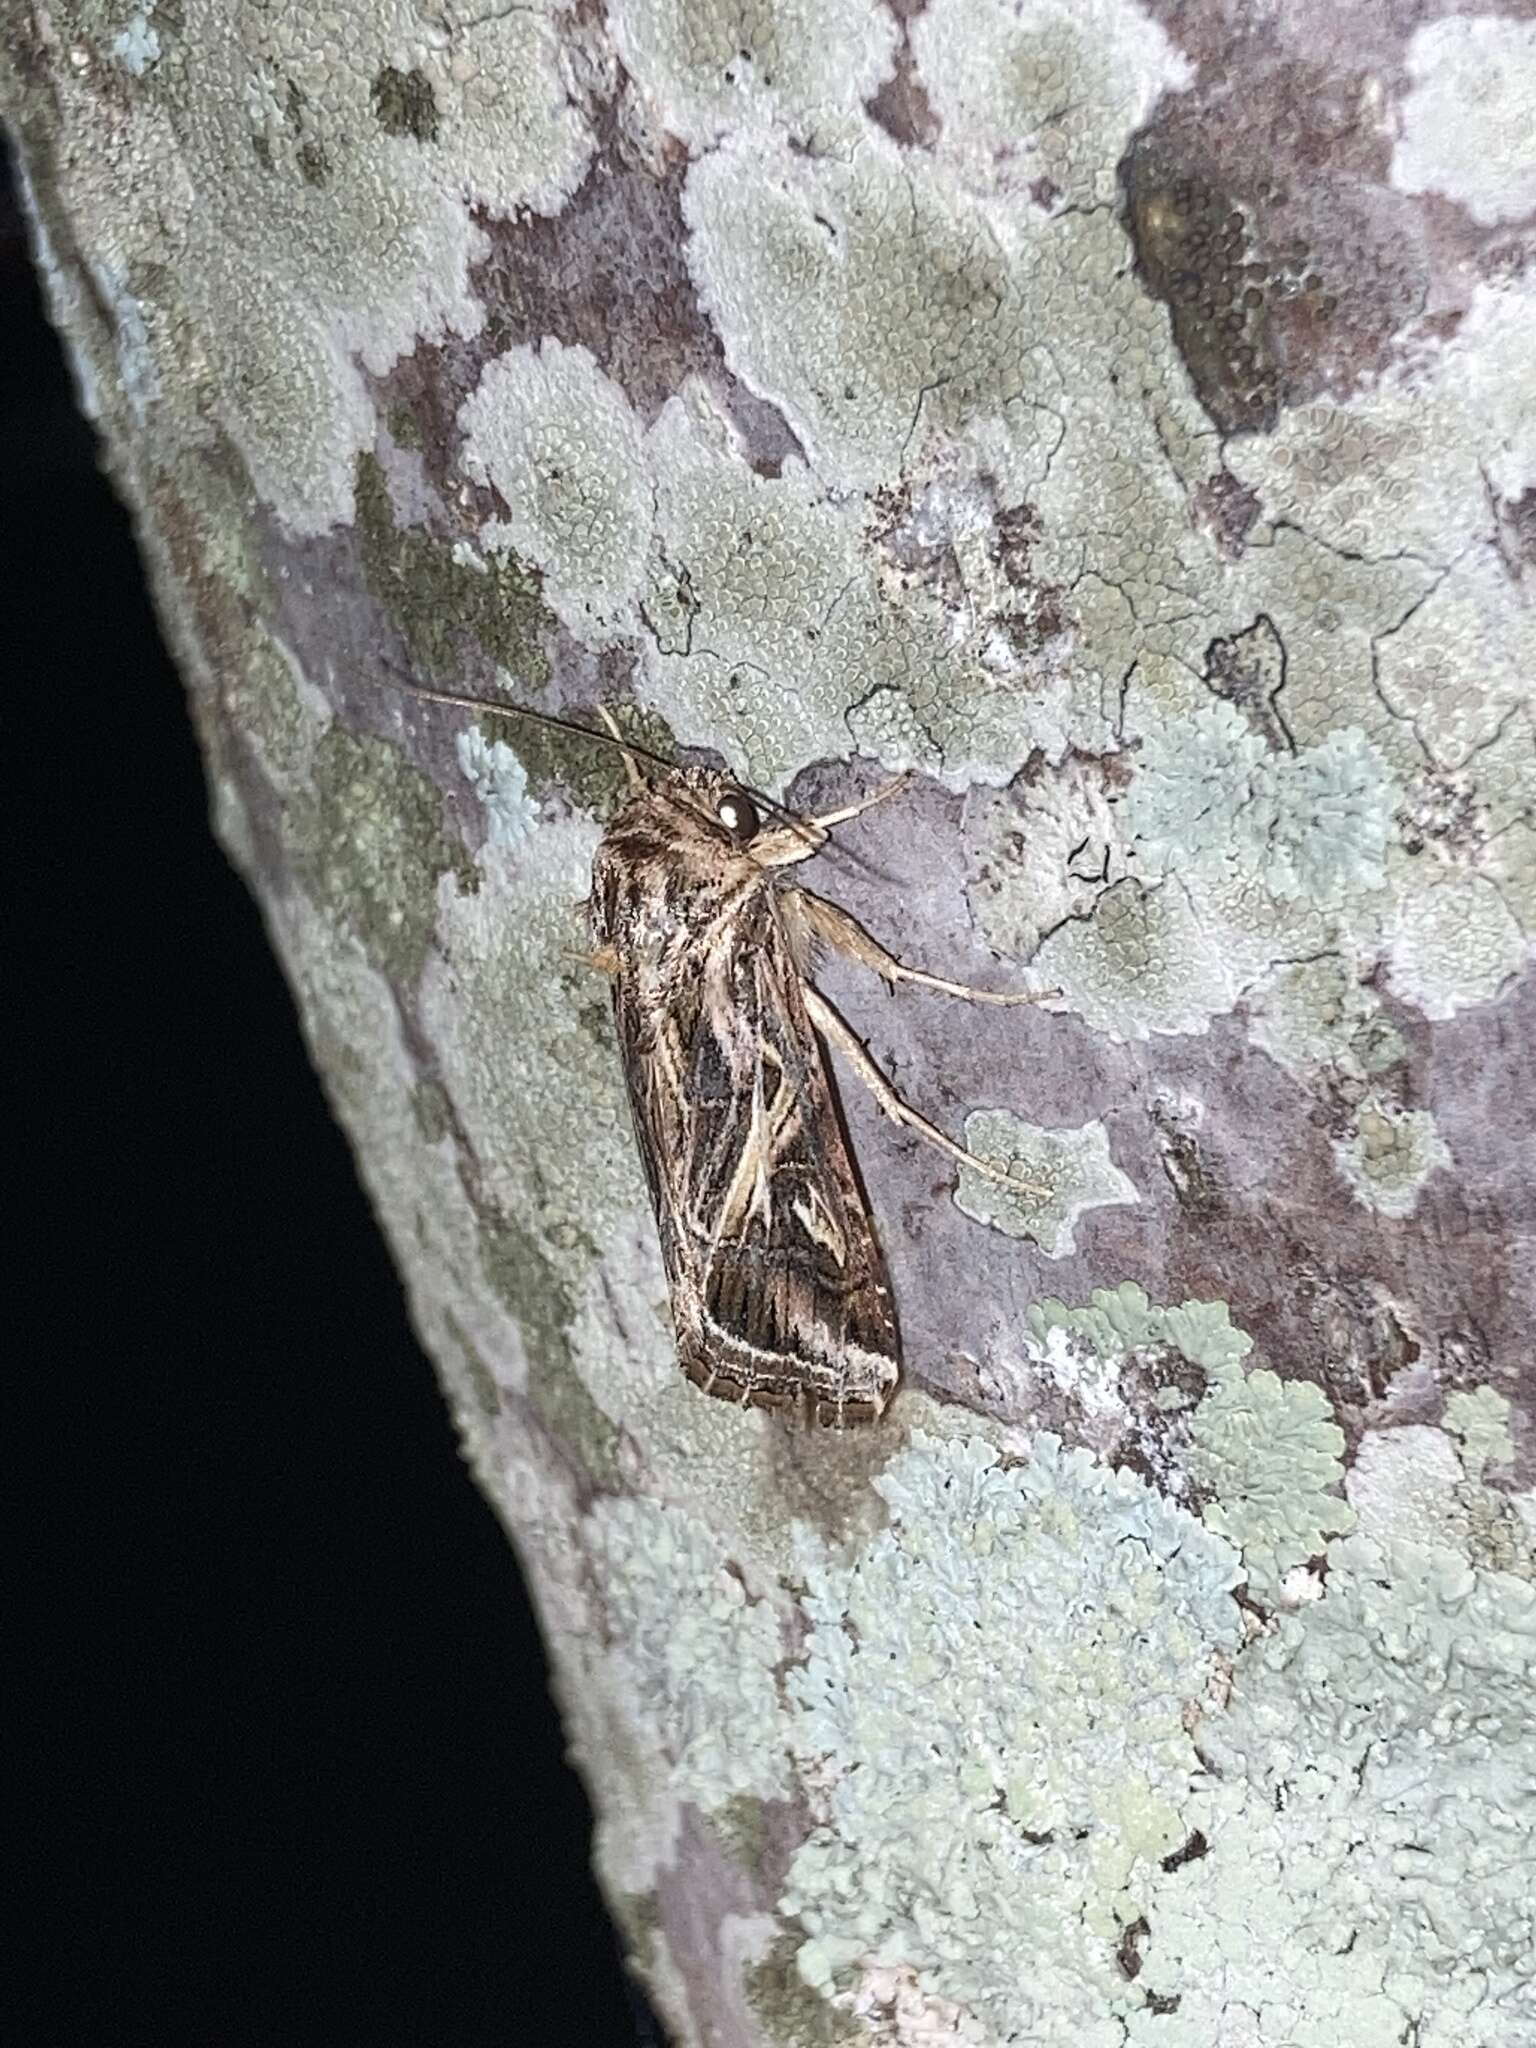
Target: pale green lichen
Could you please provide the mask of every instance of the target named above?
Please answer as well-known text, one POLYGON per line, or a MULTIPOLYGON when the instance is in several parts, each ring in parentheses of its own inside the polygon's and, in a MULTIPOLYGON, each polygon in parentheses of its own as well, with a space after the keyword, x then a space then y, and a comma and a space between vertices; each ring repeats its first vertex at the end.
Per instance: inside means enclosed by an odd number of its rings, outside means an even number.
POLYGON ((805 1607, 812 1625, 802 1663, 790 1671, 794 1746, 819 1793, 818 1827, 793 1861, 784 1905, 807 1929, 798 1965, 809 1982, 825 1986, 857 1958, 912 1965, 923 1988, 965 2006, 1005 2039, 1031 2038, 1034 2024, 1087 2045, 1119 2039, 1113 2015, 1131 2002, 1113 1950, 1158 1862, 1183 1837, 1179 1808, 1199 1767, 1184 1721, 1185 1702, 1202 1692, 1218 1652, 1236 1646, 1235 1553, 1144 1485, 1042 1435, 1028 1465, 1006 1467, 986 1444, 916 1437, 877 1480, 891 1526, 845 1565, 807 1555, 805 1607))
POLYGON ((1411 85, 1402 101, 1391 169, 1392 184, 1406 192, 1438 194, 1466 207, 1474 219, 1486 225, 1520 221, 1536 209, 1536 144, 1532 140, 1536 95, 1536 22, 1489 13, 1456 13, 1415 27, 1405 57, 1411 85))
POLYGON ((1408 1110, 1374 1093, 1357 1104, 1348 1136, 1333 1141, 1333 1152, 1340 1171, 1360 1204, 1390 1218, 1402 1218, 1413 1214, 1422 1186, 1434 1170, 1451 1166, 1451 1155, 1429 1111, 1408 1110))
POLYGON ((786 1787, 788 1759, 773 1669, 783 1652, 779 1617, 769 1600, 750 1596, 740 1577, 722 1565, 716 1531, 689 1512, 648 1499, 610 1499, 597 1501, 587 1520, 585 1542, 600 1572, 611 1635, 609 1685, 615 1696, 625 1699, 648 1739, 668 1760, 670 1788, 676 1797, 712 1811, 745 1794, 770 1796, 786 1787))
POLYGON ((1210 1390, 1194 1411, 1185 1464, 1192 1478, 1211 1498, 1202 1515, 1207 1525, 1240 1548, 1252 1588, 1271 1599, 1288 1570, 1324 1550, 1328 1538, 1353 1527, 1353 1511, 1334 1493, 1342 1479, 1343 1433, 1333 1421, 1326 1395, 1309 1381, 1283 1381, 1267 1369, 1226 1377, 1210 1390))
POLYGON ((1463 1463, 1470 1478, 1480 1481, 1489 1465, 1504 1466, 1514 1458, 1514 1445, 1509 1426, 1510 1403, 1493 1388, 1485 1385, 1472 1390, 1456 1390, 1446 1397, 1444 1427, 1461 1442, 1463 1463))
POLYGON ((854 115, 890 69, 897 29, 891 14, 870 0, 749 0, 745 6, 728 0, 619 0, 610 16, 612 33, 626 67, 668 131, 704 151, 724 133, 758 125, 788 129, 806 137, 828 123, 854 115))
POLYGON ((1086 1306, 1072 1307, 1052 1297, 1031 1305, 1026 1314, 1026 1325, 1036 1340, 1044 1343, 1053 1331, 1063 1331, 1081 1339, 1102 1357, 1119 1359, 1146 1347, 1169 1345, 1216 1383, 1240 1377, 1242 1362, 1252 1350, 1252 1337, 1232 1323, 1226 1302, 1189 1300, 1174 1306, 1154 1305, 1140 1286, 1128 1281, 1117 1288, 1095 1290, 1086 1306))
POLYGON ((516 348, 486 364, 476 389, 460 408, 459 423, 465 435, 464 469, 477 481, 493 485, 508 508, 504 519, 491 520, 481 530, 482 541, 493 550, 508 547, 543 573, 543 598, 578 639, 597 645, 633 625, 633 601, 639 591, 650 537, 651 493, 638 422, 622 390, 603 373, 587 350, 548 339, 540 347, 516 348))
POLYGON ((538 821, 539 807, 528 792, 528 777, 520 759, 504 741, 488 742, 478 725, 472 725, 459 735, 455 744, 460 769, 486 810, 489 842, 504 848, 514 847, 530 833, 538 821))
POLYGON ((1473 1571, 1453 1552, 1355 1541, 1333 1548, 1326 1596, 1254 1643, 1238 1662, 1230 1711, 1203 1722, 1200 1745, 1213 1766, 1186 1811, 1208 1846, 1157 1887, 1137 1988, 1158 2001, 1129 2017, 1128 2038, 1138 2048, 1209 2048, 1212 2041, 1240 2039, 1251 2048, 1397 2048, 1406 2038, 1425 2048, 1509 2048, 1536 2029, 1536 1927, 1527 1878, 1536 1834, 1536 1591, 1506 1574, 1473 1571))
POLYGON ((1076 1251, 1076 1219, 1094 1208, 1135 1203, 1141 1199, 1134 1183, 1112 1162, 1107 1131, 1100 1120, 1070 1129, 1053 1130, 1030 1124, 1003 1110, 976 1110, 965 1118, 965 1139, 968 1150, 1019 1179, 1041 1182, 1043 1191, 1039 1197, 1017 1195, 962 1164, 953 1199, 962 1212, 1010 1236, 1031 1238, 1046 1257, 1059 1258, 1076 1251))
POLYGON ((1397 793, 1378 750, 1356 729, 1339 730, 1295 754, 1274 755, 1234 705, 1218 700, 1185 717, 1165 717, 1143 738, 1125 808, 1125 830, 1147 876, 1177 872, 1191 880, 1207 865, 1244 869, 1276 897, 1336 906, 1352 891, 1377 889, 1384 881, 1384 856, 1397 793))
POLYGON ((1070 204, 1107 204, 1115 198, 1114 167, 1124 139, 1144 122, 1160 94, 1189 84, 1190 69, 1149 13, 1129 0, 1025 0, 1017 7, 999 9, 986 0, 933 0, 912 23, 912 47, 925 88, 943 124, 942 151, 977 182, 1009 191, 1046 179, 1070 204))
POLYGON ((333 724, 315 744, 311 760, 312 794, 297 794, 290 804, 287 825, 293 860, 320 902, 360 938, 370 957, 402 988, 414 986, 432 945, 435 891, 439 876, 454 873, 465 888, 473 888, 473 873, 462 850, 445 829, 441 796, 430 780, 412 765, 392 741, 354 735, 333 724))
POLYGON ((156 65, 161 55, 161 46, 158 32, 148 19, 155 11, 155 0, 145 0, 145 4, 129 16, 126 26, 114 37, 110 47, 113 58, 130 76, 141 77, 156 65))

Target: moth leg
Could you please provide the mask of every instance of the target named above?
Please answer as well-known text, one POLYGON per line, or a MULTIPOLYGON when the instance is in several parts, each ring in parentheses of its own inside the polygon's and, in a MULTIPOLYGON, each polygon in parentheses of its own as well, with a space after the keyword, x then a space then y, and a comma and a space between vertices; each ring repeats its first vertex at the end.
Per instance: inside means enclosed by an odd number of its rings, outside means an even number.
POLYGON ((877 942, 852 916, 836 905, 807 890, 786 891, 792 915, 798 911, 809 931, 841 954, 876 973, 892 985, 904 982, 976 1002, 1009 1005, 1036 1003, 1054 999, 1062 993, 1059 989, 1032 991, 986 991, 922 971, 901 962, 877 942))
POLYGON ((802 983, 802 992, 813 1027, 842 1055, 874 1096, 879 1108, 896 1123, 906 1126, 942 1152, 997 1185, 1022 1196, 1040 1198, 1051 1192, 1047 1184, 1018 1177, 965 1149, 905 1103, 837 1011, 811 985, 802 983))
POLYGON ((805 818, 759 833, 752 844, 752 855, 762 866, 773 867, 793 864, 811 857, 825 844, 833 827, 857 817, 895 794, 911 779, 905 774, 883 785, 865 798, 827 813, 805 818))
POLYGON ((904 772, 878 788, 866 797, 837 809, 808 818, 802 822, 813 831, 825 834, 838 825, 852 820, 893 796, 906 787, 911 778, 910 772, 904 772))
POLYGON ((595 971, 611 977, 619 971, 620 957, 617 949, 611 945, 605 944, 593 950, 583 951, 565 949, 567 957, 595 971))

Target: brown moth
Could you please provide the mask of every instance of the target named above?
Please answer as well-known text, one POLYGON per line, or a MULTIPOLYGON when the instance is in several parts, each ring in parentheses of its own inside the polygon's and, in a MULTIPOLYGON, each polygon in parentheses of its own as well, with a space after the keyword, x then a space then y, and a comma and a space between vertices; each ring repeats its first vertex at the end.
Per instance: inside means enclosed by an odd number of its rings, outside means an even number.
POLYGON ((966 1151, 901 1100, 852 1031, 807 979, 813 948, 826 943, 884 977, 984 1003, 1039 1002, 1042 993, 988 993, 902 964, 836 905, 779 879, 779 870, 816 854, 833 829, 895 793, 905 777, 862 801, 817 817, 765 822, 762 809, 778 809, 713 769, 674 766, 621 739, 517 707, 408 686, 428 700, 535 718, 621 747, 632 793, 607 826, 592 867, 590 964, 611 978, 614 1014, 635 1132, 656 1215, 681 1369, 702 1391, 746 1405, 805 1410, 834 1428, 879 1418, 900 1377, 900 1338, 887 1269, 847 1140, 824 1048, 840 1051, 887 1115, 976 1172, 1028 1196, 1043 1190, 966 1151), (661 769, 649 781, 638 762, 661 769))

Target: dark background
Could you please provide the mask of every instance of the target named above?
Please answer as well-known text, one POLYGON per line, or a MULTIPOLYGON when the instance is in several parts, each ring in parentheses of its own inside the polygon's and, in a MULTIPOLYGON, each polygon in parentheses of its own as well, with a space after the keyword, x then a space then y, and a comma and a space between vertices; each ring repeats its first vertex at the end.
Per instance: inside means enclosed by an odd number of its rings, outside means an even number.
POLYGON ((9 184, 0 203, 0 581, 5 607, 7 797, 19 938, 6 952, 24 1051, 14 1059, 28 1245, 7 1320, 7 1381, 34 1412, 7 1433, 36 1492, 24 1524, 22 1595, 37 1597, 39 1719, 11 1756, 37 1819, 11 1847, 43 1910, 30 2015, 6 2029, 14 2041, 252 2048, 298 2039, 453 2048, 573 2039, 597 2048, 664 2043, 627 1977, 588 1868, 590 1815, 564 1755, 537 1632, 506 1539, 470 1481, 341 1136, 329 1117, 253 903, 208 834, 203 775, 176 676, 159 642, 126 516, 103 479, 42 306, 9 184), (42 1337, 19 1338, 24 1295, 37 1296, 42 1337))

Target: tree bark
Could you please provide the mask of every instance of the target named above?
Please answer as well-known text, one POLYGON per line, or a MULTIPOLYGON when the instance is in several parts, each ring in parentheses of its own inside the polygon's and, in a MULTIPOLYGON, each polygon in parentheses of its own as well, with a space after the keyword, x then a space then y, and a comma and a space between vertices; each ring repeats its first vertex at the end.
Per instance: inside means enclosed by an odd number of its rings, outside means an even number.
POLYGON ((1426 0, 1249 10, 1217 0, 851 0, 495 7, 408 0, 10 0, 5 87, 53 310, 142 543, 207 754, 217 833, 259 897, 467 1448, 536 1589, 572 1741, 599 1810, 598 1866, 637 1963, 680 2042, 764 2048, 824 2042, 1501 2047, 1536 2039, 1532 1257, 1536 497, 1536 31, 1524 11, 1455 16, 1426 0), (591 857, 622 773, 598 747, 410 699, 395 672, 570 714, 614 703, 660 748, 700 748, 804 810, 916 771, 814 879, 914 963, 957 980, 1059 987, 1043 1010, 978 1009, 827 968, 822 983, 918 1109, 1051 1191, 1026 1206, 889 1127, 846 1073, 843 1102, 901 1308, 906 1378, 878 1427, 822 1435, 706 1399, 682 1380, 604 992, 575 957, 591 857))

